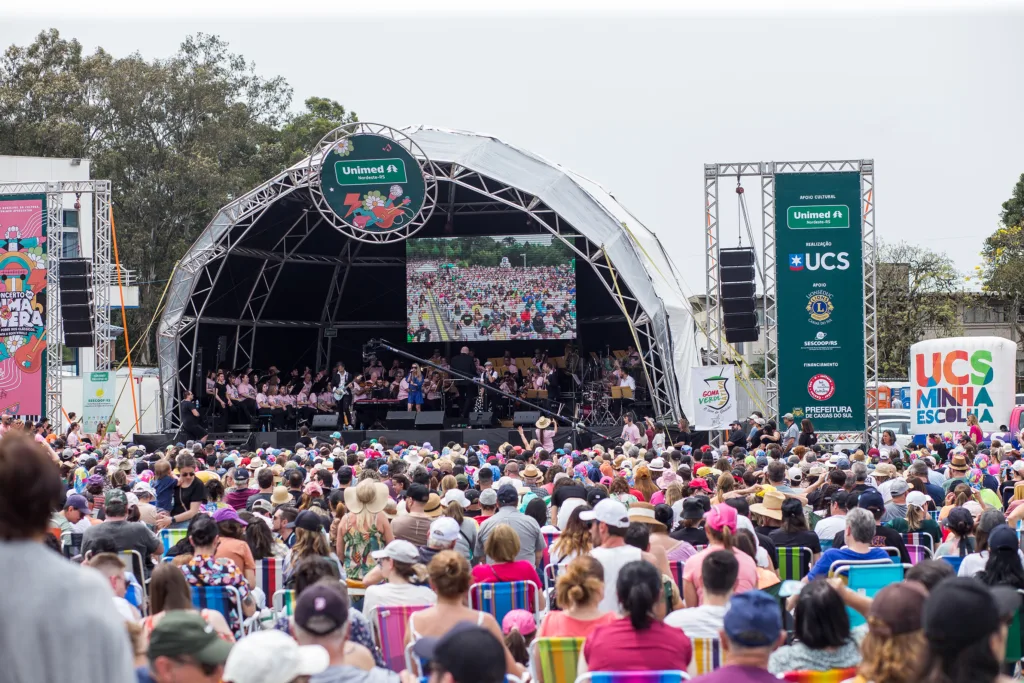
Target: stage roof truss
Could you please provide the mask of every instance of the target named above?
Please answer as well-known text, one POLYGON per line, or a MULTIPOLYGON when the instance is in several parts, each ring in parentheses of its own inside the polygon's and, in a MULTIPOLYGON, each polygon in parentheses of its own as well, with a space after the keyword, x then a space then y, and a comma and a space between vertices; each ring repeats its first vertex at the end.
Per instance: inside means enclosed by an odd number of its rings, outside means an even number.
MULTIPOLYGON (((339 308, 353 267, 396 266, 404 260, 360 255, 364 243, 383 240, 347 239, 337 255, 312 253, 299 249, 316 227, 317 213, 307 192, 311 176, 319 169, 316 159, 301 162, 222 208, 178 265, 158 331, 163 410, 167 426, 177 422, 177 403, 182 391, 197 385, 196 356, 200 324, 235 326, 234 365, 239 368, 253 361, 257 329, 273 327, 319 328, 316 361, 321 368, 330 357, 332 338, 324 335, 326 328, 404 327, 404 321, 338 321, 339 308), (263 318, 283 268, 287 263, 332 266, 331 280, 318 320, 288 321, 263 318), (231 253, 259 261, 259 270, 239 318, 212 316, 207 309, 231 253), (245 243, 274 203, 293 199, 309 203, 271 249, 259 249, 245 243)), ((689 401, 681 399, 680 387, 688 387, 690 367, 699 364, 688 304, 672 266, 657 238, 594 182, 490 137, 439 129, 413 127, 406 130, 418 149, 422 149, 429 161, 421 160, 426 176, 438 184, 449 183, 449 188, 437 187, 437 210, 445 216, 523 212, 531 222, 560 240, 577 255, 577 264, 588 263, 633 329, 651 389, 652 413, 669 419, 690 410, 689 401), (505 170, 520 176, 522 187, 476 169, 488 165, 487 153, 513 161, 505 170), (563 208, 551 205, 562 202, 564 192, 572 196, 563 208), (578 217, 571 223, 563 214, 565 209, 578 217), (627 288, 615 291, 615 277, 627 288), (524 187, 536 182, 534 192, 524 187)))

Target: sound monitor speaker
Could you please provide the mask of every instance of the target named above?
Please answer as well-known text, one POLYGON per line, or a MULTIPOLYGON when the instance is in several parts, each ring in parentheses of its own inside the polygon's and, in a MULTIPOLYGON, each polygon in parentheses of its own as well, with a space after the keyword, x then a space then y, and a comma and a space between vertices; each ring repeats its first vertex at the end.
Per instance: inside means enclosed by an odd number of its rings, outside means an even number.
POLYGON ((342 433, 342 443, 354 443, 359 444, 367 439, 367 430, 349 430, 342 433))
POLYGON ((439 446, 444 445, 450 442, 454 442, 459 444, 463 444, 464 432, 460 429, 445 429, 440 431, 439 446))
POLYGON ((339 417, 339 413, 333 413, 313 416, 310 428, 314 430, 333 430, 337 428, 339 417))
POLYGON ((92 334, 87 334, 65 333, 64 338, 64 346, 71 348, 89 348, 93 346, 93 338, 92 334))
POLYGON ((62 273, 59 278, 59 286, 62 292, 67 291, 89 291, 92 287, 91 276, 67 276, 62 273))
POLYGON ((92 267, 91 259, 84 258, 59 259, 59 272, 61 276, 82 276, 91 275, 92 267))
POLYGON ((414 429, 416 424, 416 413, 409 411, 388 411, 386 415, 386 422, 388 430, 405 429, 414 429))
POLYGON ((738 313, 725 313, 723 321, 726 329, 732 328, 736 329, 747 328, 757 328, 757 317, 755 313, 749 312, 740 312, 738 313))
POLYGON ((494 416, 492 411, 475 411, 470 413, 468 423, 470 427, 477 428, 484 428, 491 427, 494 423, 494 416))
POLYGON ((719 260, 721 267, 753 266, 755 262, 755 253, 753 249, 749 248, 728 248, 719 250, 719 260))
POLYGON ((753 265, 748 266, 722 267, 720 268, 721 283, 753 282, 755 273, 753 265))
POLYGON ((721 288, 723 300, 728 299, 735 299, 754 298, 756 293, 755 286, 753 282, 747 283, 725 283, 721 285, 721 288))
MULTIPOLYGON (((92 313, 92 307, 88 305, 64 305, 62 301, 61 310, 61 317, 65 322, 72 321, 91 321, 93 316, 92 313)), ((64 330, 68 330, 67 325, 64 330)))
POLYGON ((63 323, 65 332, 73 334, 87 334, 91 335, 93 331, 92 320, 82 320, 64 319, 63 323))
POLYGON ((730 343, 746 341, 756 341, 759 337, 759 328, 756 314, 755 255, 753 248, 736 248, 734 249, 720 249, 719 254, 719 271, 723 327, 725 331, 726 340, 730 343))
POLYGON ((92 302, 91 291, 85 290, 61 290, 60 297, 62 306, 91 306, 92 302))
POLYGON ((415 425, 417 429, 442 429, 444 420, 444 411, 423 411, 416 414, 415 425))
POLYGON ((538 411, 515 411, 513 419, 513 427, 524 426, 533 426, 540 418, 542 414, 538 411))

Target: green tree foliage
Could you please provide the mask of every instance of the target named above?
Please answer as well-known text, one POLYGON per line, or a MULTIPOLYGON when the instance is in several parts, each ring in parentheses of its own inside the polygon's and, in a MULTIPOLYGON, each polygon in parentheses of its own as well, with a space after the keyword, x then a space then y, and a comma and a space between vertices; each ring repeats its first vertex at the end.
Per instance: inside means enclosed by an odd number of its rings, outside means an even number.
POLYGON ((1018 227, 1024 226, 1024 173, 1022 173, 1018 181, 1014 186, 1011 197, 1007 201, 1002 204, 1001 221, 1003 226, 1018 227))
MULTIPOLYGON (((230 52, 227 44, 216 36, 200 34, 186 38, 172 57, 147 61, 137 54, 116 59, 101 49, 86 56, 77 40, 64 40, 56 30, 48 30, 27 47, 11 46, 0 61, 0 154, 90 158, 93 162, 92 177, 111 180, 121 263, 135 272, 141 282, 141 308, 130 315, 129 326, 135 340, 147 326, 174 265, 222 205, 302 158, 316 141, 336 126, 357 118, 332 99, 309 98, 304 112, 291 112, 292 90, 282 78, 262 78, 244 58, 230 52)), ((140 362, 153 362, 151 337, 140 352, 140 362)))
POLYGON ((877 277, 878 372, 880 377, 899 378, 907 376, 909 365, 909 348, 928 332, 941 336, 953 336, 961 332, 961 319, 960 310, 965 298, 961 284, 961 278, 949 256, 915 245, 901 242, 893 244, 882 244, 879 251, 877 277))

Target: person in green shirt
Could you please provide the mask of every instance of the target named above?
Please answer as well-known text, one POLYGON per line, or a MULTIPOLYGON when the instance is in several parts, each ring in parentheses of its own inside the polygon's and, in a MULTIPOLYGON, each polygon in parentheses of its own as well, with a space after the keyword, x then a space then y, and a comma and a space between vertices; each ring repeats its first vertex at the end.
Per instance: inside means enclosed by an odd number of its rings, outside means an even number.
POLYGON ((927 533, 933 539, 930 550, 934 551, 942 539, 941 531, 937 522, 932 519, 928 511, 927 506, 930 499, 927 494, 914 490, 908 493, 906 498, 907 510, 906 518, 890 520, 887 525, 902 534, 909 533, 927 533))

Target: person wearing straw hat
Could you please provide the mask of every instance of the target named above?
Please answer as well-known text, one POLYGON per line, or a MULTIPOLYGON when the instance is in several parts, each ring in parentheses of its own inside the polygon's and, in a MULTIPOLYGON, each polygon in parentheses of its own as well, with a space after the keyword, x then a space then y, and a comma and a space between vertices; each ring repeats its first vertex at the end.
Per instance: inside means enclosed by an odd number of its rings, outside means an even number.
POLYGON ((338 557, 343 559, 347 578, 361 580, 376 564, 370 555, 374 552, 380 550, 395 539, 389 520, 384 512, 388 499, 388 488, 382 483, 368 479, 361 482, 356 486, 345 489, 344 498, 347 511, 338 528, 336 550, 338 557))
POLYGON ((968 478, 970 467, 966 457, 961 453, 957 453, 952 456, 948 465, 949 477, 942 485, 943 489, 947 493, 958 484, 963 483, 969 483, 968 478))
POLYGON ((776 528, 780 527, 783 515, 782 510, 782 506, 786 499, 785 495, 776 491, 766 491, 761 502, 750 505, 750 513, 761 515, 764 521, 763 525, 757 528, 758 533, 762 533, 767 535, 776 528))
MULTIPOLYGON (((549 418, 545 416, 541 416, 535 424, 535 439, 539 442, 546 452, 551 453, 554 449, 554 439, 558 431, 558 425, 549 418)), ((518 431, 523 442, 523 447, 528 448, 530 444, 526 437, 522 427, 520 424, 518 431)))

